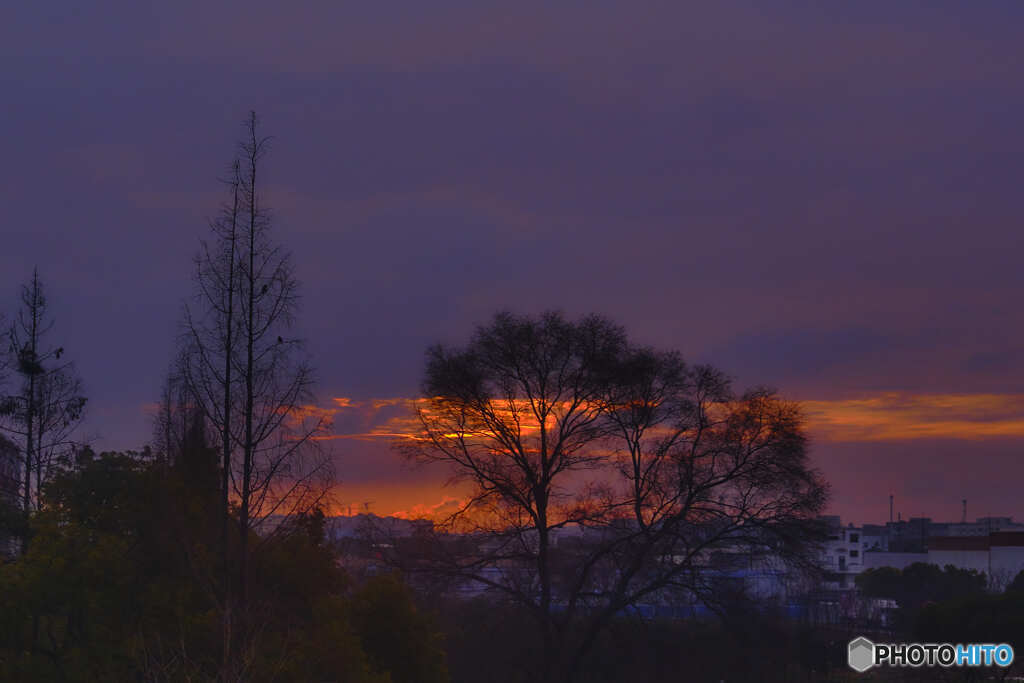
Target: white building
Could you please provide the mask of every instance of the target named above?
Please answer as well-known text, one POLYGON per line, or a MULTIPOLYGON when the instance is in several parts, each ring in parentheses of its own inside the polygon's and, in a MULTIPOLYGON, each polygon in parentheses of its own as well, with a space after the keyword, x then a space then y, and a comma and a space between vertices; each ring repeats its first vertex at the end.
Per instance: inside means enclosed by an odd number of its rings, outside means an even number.
POLYGON ((928 553, 899 552, 869 551, 865 553, 864 569, 875 569, 883 567, 890 567, 901 570, 915 563, 929 563, 928 553))
POLYGON ((979 571, 988 577, 990 590, 1001 591, 1024 567, 1024 531, 998 531, 984 536, 974 535, 956 535, 932 537, 928 539, 928 551, 919 553, 869 552, 864 553, 864 569, 891 567, 901 570, 916 562, 932 564, 942 568, 951 565, 959 569, 979 571))
POLYGON ((930 539, 927 562, 943 567, 949 564, 961 569, 972 569, 985 574, 989 579, 990 590, 1001 591, 1020 572, 1024 569, 1024 531, 998 531, 985 536, 953 536, 930 539))
POLYGON ((831 576, 829 582, 832 588, 844 589, 853 588, 855 576, 864 570, 864 551, 870 541, 864 538, 862 528, 853 526, 841 527, 838 517, 828 517, 823 519, 829 524, 827 540, 824 547, 823 567, 831 576))

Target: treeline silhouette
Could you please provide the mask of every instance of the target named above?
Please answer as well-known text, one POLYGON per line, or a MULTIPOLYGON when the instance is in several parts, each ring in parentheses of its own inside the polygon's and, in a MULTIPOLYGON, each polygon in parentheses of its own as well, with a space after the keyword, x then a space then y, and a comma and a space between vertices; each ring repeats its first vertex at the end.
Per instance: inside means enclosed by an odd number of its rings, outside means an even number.
MULTIPOLYGON (((229 669, 223 661, 223 607, 218 586, 221 551, 217 514, 219 478, 215 451, 200 442, 188 446, 172 464, 149 453, 95 453, 86 447, 76 454, 72 466, 43 486, 42 508, 32 516, 28 552, 0 567, 0 679, 14 681, 173 681, 222 680, 226 668, 239 681, 446 681, 445 657, 435 625, 418 610, 409 591, 397 577, 384 574, 356 586, 338 566, 334 552, 324 543, 324 516, 317 510, 293 517, 278 534, 250 539, 263 545, 251 566, 250 592, 255 608, 246 615, 247 647, 234 650, 229 669)), ((227 550, 233 563, 241 549, 236 541, 227 550)))

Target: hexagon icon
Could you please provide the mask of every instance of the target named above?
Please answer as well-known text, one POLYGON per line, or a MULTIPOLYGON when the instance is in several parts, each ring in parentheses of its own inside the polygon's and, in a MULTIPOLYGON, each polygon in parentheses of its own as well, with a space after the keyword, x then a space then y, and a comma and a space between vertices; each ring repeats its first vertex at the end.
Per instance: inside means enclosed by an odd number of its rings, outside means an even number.
POLYGON ((864 637, 858 637, 849 643, 848 648, 848 663, 850 667, 859 673, 866 671, 874 665, 874 644, 864 637))

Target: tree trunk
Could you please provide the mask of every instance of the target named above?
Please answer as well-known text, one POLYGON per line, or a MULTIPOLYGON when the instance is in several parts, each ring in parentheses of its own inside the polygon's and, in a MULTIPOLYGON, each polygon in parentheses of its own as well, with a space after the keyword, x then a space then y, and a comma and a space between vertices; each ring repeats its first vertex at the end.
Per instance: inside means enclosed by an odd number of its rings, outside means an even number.
MULTIPOLYGON (((23 506, 24 525, 21 542, 22 555, 27 552, 29 539, 28 528, 31 509, 31 476, 32 472, 34 443, 33 435, 35 404, 35 376, 31 375, 29 381, 29 395, 26 408, 27 438, 26 439, 23 506)), ((34 337, 32 353, 34 353, 34 337)))
POLYGON ((34 461, 38 456, 34 453, 35 449, 34 430, 36 414, 38 408, 36 402, 36 369, 38 348, 39 320, 38 294, 39 290, 37 271, 34 270, 33 275, 30 303, 31 330, 29 335, 28 346, 29 361, 32 365, 28 368, 29 378, 29 390, 26 405, 26 428, 25 463, 23 505, 24 524, 21 547, 23 554, 27 552, 29 541, 29 535, 28 528, 31 510, 31 478, 34 461))
POLYGON ((231 418, 233 347, 235 283, 235 265, 238 207, 239 206, 238 165, 236 160, 233 169, 233 188, 228 265, 228 289, 226 295, 227 302, 224 356, 224 388, 221 432, 222 450, 221 512, 221 557, 223 572, 224 609, 222 628, 223 668, 226 675, 231 653, 232 574, 229 558, 228 536, 229 520, 229 497, 231 454, 231 418))
POLYGON ((547 516, 547 499, 546 492, 538 492, 537 502, 538 512, 538 553, 537 558, 538 576, 541 592, 539 606, 542 622, 542 643, 543 647, 542 682, 549 683, 554 680, 557 656, 557 649, 552 619, 552 593, 549 550, 549 544, 550 540, 547 516))
POLYGON ((254 408, 254 345, 256 340, 255 317, 256 282, 255 265, 258 212, 256 179, 257 171, 257 158, 256 122, 254 112, 250 119, 250 129, 253 139, 253 150, 249 168, 248 206, 249 212, 248 241, 248 271, 246 275, 246 294, 248 301, 246 332, 245 384, 246 388, 242 489, 240 517, 241 546, 240 551, 240 604, 244 609, 248 596, 248 541, 252 469, 254 454, 253 416, 254 408))

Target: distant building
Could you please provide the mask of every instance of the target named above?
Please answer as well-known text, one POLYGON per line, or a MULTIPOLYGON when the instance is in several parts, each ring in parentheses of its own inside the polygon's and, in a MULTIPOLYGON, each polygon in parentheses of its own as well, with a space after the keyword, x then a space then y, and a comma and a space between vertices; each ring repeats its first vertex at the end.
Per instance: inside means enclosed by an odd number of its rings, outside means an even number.
POLYGON ((408 538, 419 532, 432 530, 434 525, 432 521, 423 519, 409 519, 394 517, 380 517, 371 513, 348 516, 333 516, 327 518, 325 530, 328 541, 337 541, 348 538, 408 538))
POLYGON ((862 526, 862 547, 865 552, 874 551, 889 551, 888 536, 885 525, 866 524, 862 526))
MULTIPOLYGON (((931 536, 934 525, 929 518, 922 517, 886 523, 885 532, 888 538, 887 545, 887 550, 891 552, 924 552, 927 547, 928 538, 931 536)), ((944 529, 935 529, 943 532, 944 529)))
MULTIPOLYGON (((827 539, 824 546, 822 565, 827 573, 826 584, 829 588, 842 589, 854 588, 854 577, 863 570, 863 552, 868 542, 864 537, 864 529, 851 525, 842 528, 839 516, 827 516, 820 519, 827 524, 827 539)), ((874 538, 870 543, 878 543, 874 538)))
POLYGON ((986 574, 991 589, 1000 590, 1024 568, 1024 524, 1014 522, 1012 517, 982 517, 973 522, 939 523, 923 517, 875 525, 841 527, 838 517, 821 517, 830 530, 821 563, 829 574, 828 587, 841 590, 853 588, 856 574, 867 569, 890 567, 901 570, 916 562, 932 564, 942 567, 951 565, 960 569, 974 570, 986 574))
POLYGON ((998 531, 985 536, 952 536, 933 539, 928 552, 928 562, 943 567, 950 565, 963 569, 972 569, 985 574, 989 579, 990 590, 1002 590, 1024 567, 1024 531, 998 531))
POLYGON ((980 517, 975 522, 953 523, 948 525, 947 536, 987 536, 994 532, 1009 531, 1017 531, 1024 532, 1024 524, 1013 522, 1012 517, 980 517))
POLYGON ((889 567, 902 570, 911 565, 918 562, 925 563, 929 562, 927 552, 904 552, 882 551, 870 551, 865 553, 865 560, 864 569, 876 569, 884 567, 889 567))

